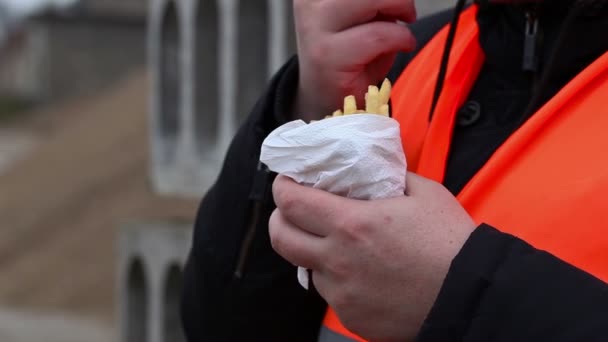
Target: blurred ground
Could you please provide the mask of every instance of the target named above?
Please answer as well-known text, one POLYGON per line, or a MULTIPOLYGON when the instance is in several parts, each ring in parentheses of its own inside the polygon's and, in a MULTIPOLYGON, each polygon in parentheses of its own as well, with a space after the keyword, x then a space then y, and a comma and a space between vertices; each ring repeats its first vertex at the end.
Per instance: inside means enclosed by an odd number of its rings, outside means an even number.
POLYGON ((21 158, 28 154, 35 145, 36 139, 28 133, 13 129, 4 129, 0 128, 0 175, 2 173, 21 158))
POLYGON ((61 313, 50 313, 17 311, 14 310, 10 311, 0 311, 0 341, 7 342, 105 342, 116 340, 112 327, 94 320, 88 320, 81 317, 71 317, 61 313))
MULTIPOLYGON (((60 332, 64 323, 70 321, 86 330, 102 329, 112 325, 114 310, 115 241, 119 227, 133 220, 191 220, 196 210, 196 201, 157 197, 150 192, 148 184, 148 127, 146 118, 147 82, 145 72, 136 72, 108 91, 93 98, 81 99, 25 115, 23 120, 12 120, 0 129, 0 136, 13 145, 12 162, 5 162, 2 170, 2 156, 12 154, 0 152, 0 280, 0 342, 54 341, 50 335, 41 339, 5 338, 21 325, 6 324, 11 320, 18 322, 23 318, 33 324, 22 325, 25 333, 34 327, 60 332), (85 317, 95 323, 82 323, 73 317, 85 317)), ((57 341, 73 341, 58 335, 57 341)), ((91 337, 90 342, 105 340, 91 337)))

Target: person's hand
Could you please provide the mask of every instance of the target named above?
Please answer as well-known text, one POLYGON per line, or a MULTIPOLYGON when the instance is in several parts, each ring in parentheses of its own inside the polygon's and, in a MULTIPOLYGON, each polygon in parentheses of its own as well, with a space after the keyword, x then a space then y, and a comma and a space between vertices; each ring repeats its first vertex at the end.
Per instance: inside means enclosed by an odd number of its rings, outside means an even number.
POLYGON ((365 338, 375 341, 402 341, 414 338, 437 296, 451 263, 475 227, 474 222, 449 191, 437 183, 413 174, 408 173, 408 196, 386 200, 370 201, 351 200, 299 185, 287 177, 279 176, 272 187, 277 209, 270 218, 269 229, 273 248, 291 263, 313 270, 313 282, 318 291, 335 311, 345 326, 365 338))
POLYGON ((341 107, 344 96, 354 95, 361 100, 369 85, 377 84, 387 75, 398 51, 412 51, 415 47, 415 39, 409 29, 395 21, 412 22, 416 17, 414 0, 293 0, 298 45, 299 65, 299 84, 292 115, 306 120, 319 119, 341 107))

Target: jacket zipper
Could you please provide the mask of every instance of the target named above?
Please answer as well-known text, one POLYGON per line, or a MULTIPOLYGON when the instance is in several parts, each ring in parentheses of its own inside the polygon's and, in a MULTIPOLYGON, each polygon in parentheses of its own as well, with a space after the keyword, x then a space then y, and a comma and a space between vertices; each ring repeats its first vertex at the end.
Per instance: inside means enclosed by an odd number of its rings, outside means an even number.
POLYGON ((245 235, 240 248, 236 266, 233 276, 237 279, 242 279, 244 272, 250 253, 264 205, 264 203, 269 194, 270 190, 271 173, 265 165, 259 162, 256 171, 251 192, 249 196, 249 200, 251 204, 250 210, 249 221, 245 235))
POLYGON ((539 20, 536 11, 532 10, 528 10, 526 13, 526 21, 524 42, 523 61, 522 67, 524 71, 530 72, 534 74, 537 74, 539 68, 540 58, 540 52, 539 54, 540 47, 539 20))

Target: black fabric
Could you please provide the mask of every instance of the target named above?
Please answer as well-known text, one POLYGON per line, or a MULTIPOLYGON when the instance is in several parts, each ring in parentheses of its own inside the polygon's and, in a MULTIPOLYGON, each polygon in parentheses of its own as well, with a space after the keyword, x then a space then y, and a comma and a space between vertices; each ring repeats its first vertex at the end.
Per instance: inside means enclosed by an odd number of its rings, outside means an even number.
POLYGON ((436 302, 418 336, 417 342, 446 342, 457 341, 476 342, 543 341, 561 342, 570 341, 608 341, 608 286, 603 282, 544 252, 536 250, 522 240, 502 233, 484 224, 474 232, 452 264, 451 269, 436 302))
POLYGON ((467 101, 477 102, 481 108, 480 118, 472 125, 455 127, 451 150, 446 169, 444 184, 452 193, 458 194, 466 184, 513 132, 575 76, 608 49, 608 39, 605 38, 608 31, 608 16, 589 17, 571 13, 570 1, 559 0, 540 8, 521 7, 509 5, 488 5, 481 8, 478 14, 478 23, 480 27, 480 43, 486 55, 486 61, 467 101), (536 73, 525 72, 522 67, 522 58, 524 46, 524 33, 527 11, 534 11, 539 18, 541 40, 540 47, 540 70, 536 73))
POLYGON ((251 219, 252 204, 249 198, 259 159, 259 148, 263 139, 277 124, 275 117, 266 113, 273 113, 275 107, 281 105, 280 97, 276 94, 283 90, 280 85, 285 75, 296 69, 295 60, 287 64, 272 81, 267 92, 256 105, 251 115, 236 135, 227 154, 221 173, 217 181, 202 201, 197 217, 192 246, 185 274, 182 302, 182 314, 186 336, 189 341, 313 341, 317 334, 326 305, 321 298, 311 295, 300 288, 295 277, 296 269, 272 251, 267 231, 267 222, 274 207, 271 198, 263 205, 258 226, 242 276, 238 278, 234 275, 242 242, 251 219))
MULTIPOLYGON (((269 132, 284 122, 292 105, 298 80, 298 59, 294 57, 274 78, 231 144, 219 178, 202 201, 196 221, 192 247, 185 272, 182 313, 186 335, 190 342, 225 341, 315 341, 326 306, 322 299, 301 289, 296 281, 296 269, 276 254, 270 246, 267 223, 274 206, 270 196, 260 204, 259 220, 252 225, 253 209, 256 205, 250 198, 254 179, 261 179, 257 173, 260 145, 269 132), (243 241, 252 226, 255 233, 240 274, 235 274, 242 252, 243 241)), ((500 341, 555 340, 552 329, 560 316, 573 322, 561 336, 573 340, 602 336, 598 321, 605 316, 605 310, 591 303, 595 297, 600 304, 605 298, 604 284, 548 255, 537 251, 521 241, 488 228, 478 230, 455 260, 440 295, 420 337, 420 341, 500 341), (531 307, 533 298, 538 298, 538 307, 531 307), (569 312, 578 313, 582 321, 569 312), (543 323, 542 316, 550 318, 543 323), (535 329, 528 322, 539 326, 535 329)), ((516 35, 510 29, 522 31, 520 9, 509 10, 512 16, 504 16, 494 7, 480 13, 482 45, 488 52, 488 60, 470 97, 480 104, 481 114, 479 122, 456 129, 445 184, 455 194, 462 187, 512 131, 527 118, 526 107, 540 105, 598 53, 606 50, 602 31, 585 32, 588 37, 577 41, 575 57, 550 59, 542 65, 553 72, 534 76, 536 82, 514 69, 519 61, 516 35), (508 48, 500 50, 500 43, 508 43, 508 48)), ((452 18, 449 11, 411 25, 421 47, 452 18)), ((389 76, 394 81, 416 53, 400 54, 389 76)), ((601 23, 607 17, 597 16, 594 26, 580 26, 587 30, 604 28, 601 23)), ((567 46, 569 39, 554 37, 555 45, 567 46)), ((555 56, 573 55, 560 51, 555 56)), ((567 34, 576 39, 576 32, 567 34)))

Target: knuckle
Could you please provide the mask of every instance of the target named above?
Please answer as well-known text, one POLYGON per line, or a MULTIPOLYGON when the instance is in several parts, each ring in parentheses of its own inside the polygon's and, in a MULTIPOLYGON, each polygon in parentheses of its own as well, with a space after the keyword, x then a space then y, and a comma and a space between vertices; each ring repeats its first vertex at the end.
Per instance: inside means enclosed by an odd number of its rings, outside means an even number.
POLYGON ((378 26, 373 26, 369 31, 367 35, 365 35, 364 42, 368 47, 372 49, 383 48, 386 44, 387 40, 387 36, 385 31, 378 26))
POLYGON ((277 252, 277 253, 282 254, 284 248, 284 244, 280 234, 277 233, 277 234, 272 235, 270 239, 272 248, 277 252))
POLYGON ((281 182, 278 178, 273 184, 273 195, 276 205, 284 211, 289 209, 293 207, 294 201, 294 196, 289 191, 285 190, 283 186, 281 186, 281 182))
POLYGON ((352 213, 348 213, 341 216, 337 225, 338 229, 346 240, 350 242, 355 242, 363 240, 369 231, 369 225, 367 221, 362 217, 358 215, 352 213))
POLYGON ((350 229, 351 226, 357 221, 350 212, 343 212, 338 215, 336 215, 335 220, 335 224, 336 228, 340 231, 344 231, 350 229))
POLYGON ((279 178, 276 178, 272 185, 272 192, 275 203, 279 203, 281 199, 281 190, 279 178))
POLYGON ((329 260, 326 265, 327 271, 331 274, 333 278, 339 281, 343 282, 347 280, 352 272, 352 266, 348 261, 343 258, 338 257, 329 260))
POLYGON ((322 65, 328 60, 327 56, 331 51, 330 41, 326 38, 321 38, 316 40, 313 44, 310 44, 307 48, 308 52, 307 54, 309 63, 317 67, 322 65))
POLYGON ((271 236, 276 232, 276 228, 278 225, 280 221, 280 213, 278 209, 276 210, 274 210, 269 219, 269 233, 271 236))
POLYGON ((269 233, 271 245, 275 251, 280 252, 278 251, 282 250, 283 244, 282 237, 280 231, 281 220, 280 215, 281 215, 279 211, 275 210, 271 216, 269 222, 269 233))
POLYGON ((294 210, 297 204, 297 201, 293 193, 284 193, 282 196, 281 206, 281 210, 285 218, 286 217, 290 217, 294 210))

